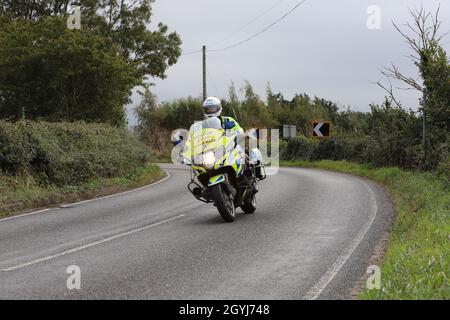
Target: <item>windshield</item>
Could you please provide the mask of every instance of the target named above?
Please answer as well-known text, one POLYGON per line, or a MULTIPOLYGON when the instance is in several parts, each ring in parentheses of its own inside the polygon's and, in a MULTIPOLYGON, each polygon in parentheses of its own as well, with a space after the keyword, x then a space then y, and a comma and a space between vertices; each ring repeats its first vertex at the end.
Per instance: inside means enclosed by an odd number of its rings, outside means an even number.
POLYGON ((197 132, 201 130, 202 129, 218 129, 218 130, 222 129, 221 122, 219 118, 215 117, 211 117, 202 121, 195 122, 192 126, 191 125, 190 132, 197 132))

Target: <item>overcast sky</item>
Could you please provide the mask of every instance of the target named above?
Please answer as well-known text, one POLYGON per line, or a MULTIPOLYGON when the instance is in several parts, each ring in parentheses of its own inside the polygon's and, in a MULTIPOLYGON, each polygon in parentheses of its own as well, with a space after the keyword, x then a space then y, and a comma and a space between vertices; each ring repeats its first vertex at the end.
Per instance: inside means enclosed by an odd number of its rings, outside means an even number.
MULTIPOLYGON (((422 2, 425 8, 435 10, 441 2, 442 33, 450 31, 450 1, 418 0, 308 0, 288 17, 260 36, 238 47, 221 52, 208 52, 208 94, 225 98, 232 80, 239 89, 247 79, 263 98, 268 81, 274 92, 281 92, 289 99, 296 93, 305 93, 335 101, 341 106, 349 106, 354 110, 368 111, 370 103, 381 103, 385 92, 371 82, 381 79, 380 68, 394 62, 406 73, 414 77, 418 76, 417 70, 405 56, 411 52, 392 25, 391 21, 402 24, 410 20, 408 8, 419 8, 422 2), (381 29, 371 29, 367 27, 368 14, 367 10, 370 5, 378 5, 381 15, 381 29)), ((182 37, 184 53, 199 49, 204 45, 211 49, 221 48, 246 39, 275 21, 297 4, 299 0, 157 0, 153 5, 153 18, 151 28, 159 22, 167 24, 172 31, 176 31, 182 37), (247 24, 258 17, 256 21, 242 29, 247 24)), ((178 63, 167 71, 167 79, 156 80, 152 91, 157 95, 159 102, 189 96, 201 96, 202 89, 201 54, 181 56, 178 63)), ((417 109, 418 95, 411 91, 399 91, 398 95, 405 106, 417 109)), ((450 53, 450 36, 445 39, 444 48, 450 53)), ((140 101, 139 95, 134 94, 131 109, 140 101)), ((136 121, 129 111, 130 125, 136 121)))

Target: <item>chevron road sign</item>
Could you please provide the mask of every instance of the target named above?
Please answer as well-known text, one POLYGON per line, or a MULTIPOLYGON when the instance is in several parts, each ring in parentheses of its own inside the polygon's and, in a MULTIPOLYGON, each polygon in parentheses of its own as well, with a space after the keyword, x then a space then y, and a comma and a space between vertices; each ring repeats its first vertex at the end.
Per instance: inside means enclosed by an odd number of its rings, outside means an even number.
POLYGON ((313 121, 312 124, 311 129, 312 127, 311 135, 312 137, 321 138, 327 138, 331 136, 331 122, 329 121, 313 121))

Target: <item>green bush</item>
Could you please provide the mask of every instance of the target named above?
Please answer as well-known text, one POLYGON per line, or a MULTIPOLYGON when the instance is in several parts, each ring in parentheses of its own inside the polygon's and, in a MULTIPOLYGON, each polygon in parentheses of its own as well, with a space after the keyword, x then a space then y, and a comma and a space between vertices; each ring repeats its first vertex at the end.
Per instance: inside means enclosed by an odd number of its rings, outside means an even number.
MULTIPOLYGON (((339 161, 340 160, 345 160, 357 163, 364 163, 377 167, 394 163, 403 168, 420 168, 422 149, 421 145, 413 145, 397 149, 395 154, 396 158, 386 152, 386 146, 382 144, 373 137, 364 135, 360 136, 346 136, 342 134, 328 139, 317 140, 300 135, 283 143, 280 149, 281 160, 304 160, 308 161, 331 160, 339 161)), ((441 171, 445 171, 445 161, 440 164, 441 171)))
POLYGON ((6 173, 10 172, 14 173, 25 170, 28 164, 32 161, 35 156, 35 151, 32 146, 31 142, 25 129, 21 124, 14 124, 7 122, 0 122, 0 169, 6 173))
POLYGON ((319 142, 315 140, 307 138, 303 136, 298 136, 289 140, 287 144, 286 150, 283 156, 284 159, 291 160, 297 159, 304 160, 310 160, 314 151, 314 150, 319 142))
POLYGON ((325 159, 336 160, 340 160, 343 158, 344 148, 342 141, 333 139, 327 139, 319 142, 316 147, 313 151, 311 155, 310 160, 321 160, 325 159))
POLYGON ((16 175, 30 173, 42 184, 70 185, 82 183, 93 177, 104 177, 123 176, 149 160, 150 154, 148 148, 124 128, 113 127, 105 124, 89 124, 82 122, 71 123, 25 122, 12 123, 0 120, 0 169, 7 174, 16 175))
POLYGON ((279 153, 280 159, 286 159, 287 153, 287 151, 288 141, 284 140, 285 139, 280 139, 279 142, 279 153))
POLYGON ((313 139, 300 135, 289 140, 280 153, 283 160, 321 160, 325 159, 340 160, 349 160, 357 162, 363 162, 366 160, 367 152, 367 138, 333 138, 321 140, 313 139))
POLYGON ((363 136, 361 137, 347 137, 341 138, 342 148, 342 154, 339 160, 347 160, 359 163, 370 163, 370 159, 367 156, 367 151, 369 147, 368 142, 368 136, 363 136))

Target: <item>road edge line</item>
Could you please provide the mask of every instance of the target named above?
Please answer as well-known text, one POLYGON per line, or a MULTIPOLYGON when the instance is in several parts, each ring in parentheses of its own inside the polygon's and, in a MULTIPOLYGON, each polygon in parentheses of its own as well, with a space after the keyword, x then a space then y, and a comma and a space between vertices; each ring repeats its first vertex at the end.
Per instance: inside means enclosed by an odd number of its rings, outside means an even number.
POLYGON ((66 208, 80 204, 113 197, 133 192, 142 190, 153 186, 163 182, 167 180, 171 177, 170 173, 164 170, 162 171, 167 175, 161 179, 150 184, 133 189, 113 194, 105 196, 89 199, 73 203, 61 205, 57 207, 53 208, 46 208, 31 212, 15 215, 9 217, 1 218, 0 222, 19 218, 49 211, 53 209, 66 208))
POLYGON ((69 208, 69 207, 94 201, 106 199, 138 191, 154 186, 167 180, 171 177, 170 173, 167 171, 163 171, 166 173, 166 177, 163 178, 148 185, 147 185, 130 190, 125 191, 105 196, 84 200, 77 202, 66 204, 60 205, 59 208, 69 208))
POLYGON ((124 232, 96 241, 83 245, 72 248, 52 255, 46 256, 26 262, 13 266, 1 269, 0 271, 5 272, 15 271, 16 270, 43 262, 49 261, 66 255, 74 253, 108 242, 131 235, 163 224, 171 221, 176 220, 185 216, 185 214, 179 214, 179 215, 169 218, 164 219, 139 228, 137 228, 124 232))
POLYGON ((376 197, 374 192, 368 183, 362 179, 359 179, 365 186, 369 191, 369 195, 371 204, 371 212, 369 221, 365 223, 356 236, 338 257, 329 269, 321 276, 319 280, 314 286, 309 289, 305 295, 303 295, 302 299, 307 300, 316 300, 326 288, 332 281, 342 268, 354 252, 358 247, 372 226, 378 213, 378 206, 376 201, 376 197))

